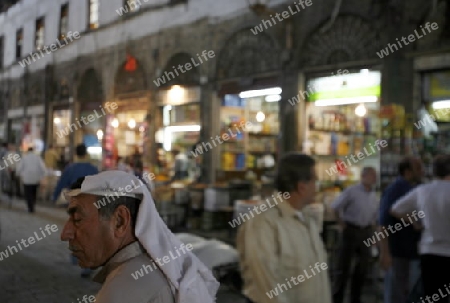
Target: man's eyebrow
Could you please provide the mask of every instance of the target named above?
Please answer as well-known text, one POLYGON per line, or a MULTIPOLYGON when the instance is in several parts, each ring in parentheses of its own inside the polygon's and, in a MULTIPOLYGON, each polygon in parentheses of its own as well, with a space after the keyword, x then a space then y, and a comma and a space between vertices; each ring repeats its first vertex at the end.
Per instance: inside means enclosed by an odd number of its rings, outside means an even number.
POLYGON ((72 215, 78 211, 79 211, 79 207, 77 206, 73 206, 75 207, 70 207, 67 209, 67 213, 70 215, 72 215))

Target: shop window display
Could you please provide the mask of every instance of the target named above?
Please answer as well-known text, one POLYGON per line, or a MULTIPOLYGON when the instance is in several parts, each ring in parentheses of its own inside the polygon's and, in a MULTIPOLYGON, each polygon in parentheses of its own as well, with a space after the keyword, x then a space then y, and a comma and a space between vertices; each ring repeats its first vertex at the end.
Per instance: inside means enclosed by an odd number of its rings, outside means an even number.
POLYGON ((275 163, 275 159, 277 154, 277 139, 279 131, 279 121, 278 102, 281 98, 281 88, 269 88, 265 89, 242 92, 238 95, 225 95, 222 104, 220 118, 221 135, 232 133, 230 140, 226 140, 221 146, 220 155, 220 170, 225 173, 230 172, 237 172, 241 171, 246 173, 250 179, 255 178, 264 171, 272 169, 275 163))

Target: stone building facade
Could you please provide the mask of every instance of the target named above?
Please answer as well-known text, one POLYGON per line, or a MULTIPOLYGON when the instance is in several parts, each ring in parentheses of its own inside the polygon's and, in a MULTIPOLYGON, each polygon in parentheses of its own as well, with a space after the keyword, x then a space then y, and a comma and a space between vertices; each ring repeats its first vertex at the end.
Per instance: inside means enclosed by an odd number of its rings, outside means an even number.
MULTIPOLYGON (((72 121, 84 104, 103 104, 114 101, 140 100, 143 107, 147 107, 148 137, 154 136, 157 106, 163 86, 158 88, 154 81, 177 64, 196 57, 204 51, 214 51, 215 57, 167 84, 193 85, 200 87, 200 97, 202 124, 201 139, 206 140, 217 133, 216 116, 222 94, 274 84, 283 88, 282 99, 279 103, 281 128, 279 140, 280 151, 299 150, 302 142, 302 127, 306 120, 303 102, 291 107, 287 100, 305 88, 305 79, 311 74, 329 74, 340 69, 377 68, 382 72, 382 104, 398 103, 405 106, 408 112, 414 113, 421 105, 421 73, 432 70, 450 69, 450 2, 443 0, 428 1, 374 0, 311 0, 311 5, 257 34, 251 30, 294 4, 289 1, 277 0, 232 0, 142 1, 140 9, 121 16, 116 12, 123 4, 120 0, 99 0, 99 26, 95 29, 85 28, 88 1, 69 1, 69 30, 80 32, 80 39, 23 68, 13 56, 17 28, 25 27, 24 54, 31 52, 33 48, 31 44, 33 28, 27 29, 30 21, 42 16, 46 16, 46 44, 56 40, 57 19, 60 13, 51 0, 24 0, 0 14, 0 37, 4 37, 0 75, 0 139, 18 142, 25 129, 29 132, 38 125, 43 141, 53 141, 51 110, 56 109, 72 109, 72 121), (398 38, 409 35, 427 22, 438 22, 439 29, 381 59, 377 53, 398 38), (126 71, 127 64, 137 64, 131 73, 126 71), (257 4, 251 10, 249 3, 257 4)), ((215 180, 216 155, 209 153, 204 158, 207 167, 206 180, 215 180)), ((150 144, 147 156, 150 164, 156 158, 154 145, 150 144)), ((70 146, 74 146, 80 139, 74 131, 70 136, 70 146)))

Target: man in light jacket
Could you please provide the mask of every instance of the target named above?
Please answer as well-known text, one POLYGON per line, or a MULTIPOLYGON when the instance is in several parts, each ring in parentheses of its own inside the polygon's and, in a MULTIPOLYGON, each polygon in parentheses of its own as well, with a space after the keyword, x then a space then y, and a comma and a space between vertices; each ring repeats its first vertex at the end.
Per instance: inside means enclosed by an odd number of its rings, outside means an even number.
POLYGON ((314 202, 316 186, 315 160, 308 156, 296 153, 288 153, 280 160, 275 185, 279 192, 260 206, 253 209, 251 214, 239 229, 237 239, 237 248, 239 252, 244 285, 243 293, 248 298, 248 302, 259 303, 332 303, 326 251, 319 234, 319 228, 316 220, 305 210, 306 206, 314 202))
POLYGON ((40 183, 42 179, 46 173, 46 168, 44 163, 42 159, 37 155, 33 152, 33 148, 30 147, 27 154, 24 155, 22 159, 17 166, 16 172, 21 178, 24 185, 24 190, 25 198, 28 206, 28 210, 31 214, 35 212, 35 206, 37 195, 37 191, 40 183))

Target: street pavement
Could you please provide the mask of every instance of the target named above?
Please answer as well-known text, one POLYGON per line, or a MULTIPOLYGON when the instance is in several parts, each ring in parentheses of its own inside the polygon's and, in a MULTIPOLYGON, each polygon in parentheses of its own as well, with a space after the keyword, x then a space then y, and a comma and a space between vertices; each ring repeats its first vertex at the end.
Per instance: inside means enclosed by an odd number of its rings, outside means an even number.
MULTIPOLYGON (((35 214, 29 214, 26 210, 25 201, 14 201, 11 208, 4 202, 0 203, 0 225, 1 229, 0 252, 4 252, 10 246, 14 245, 18 247, 17 241, 33 237, 40 240, 25 248, 22 244, 22 250, 12 254, 0 261, 0 303, 33 303, 37 302, 56 303, 78 303, 83 302, 83 296, 89 297, 96 294, 101 285, 87 279, 80 278, 81 270, 78 266, 71 265, 67 243, 60 241, 60 233, 67 216, 65 210, 39 206, 35 214), (47 224, 56 224, 58 228, 57 232, 49 234, 44 238, 40 232, 40 228, 44 229, 47 224), (37 232, 39 238, 33 233, 37 232)), ((217 303, 240 303, 244 301, 236 294, 224 290, 220 290, 217 303)))

